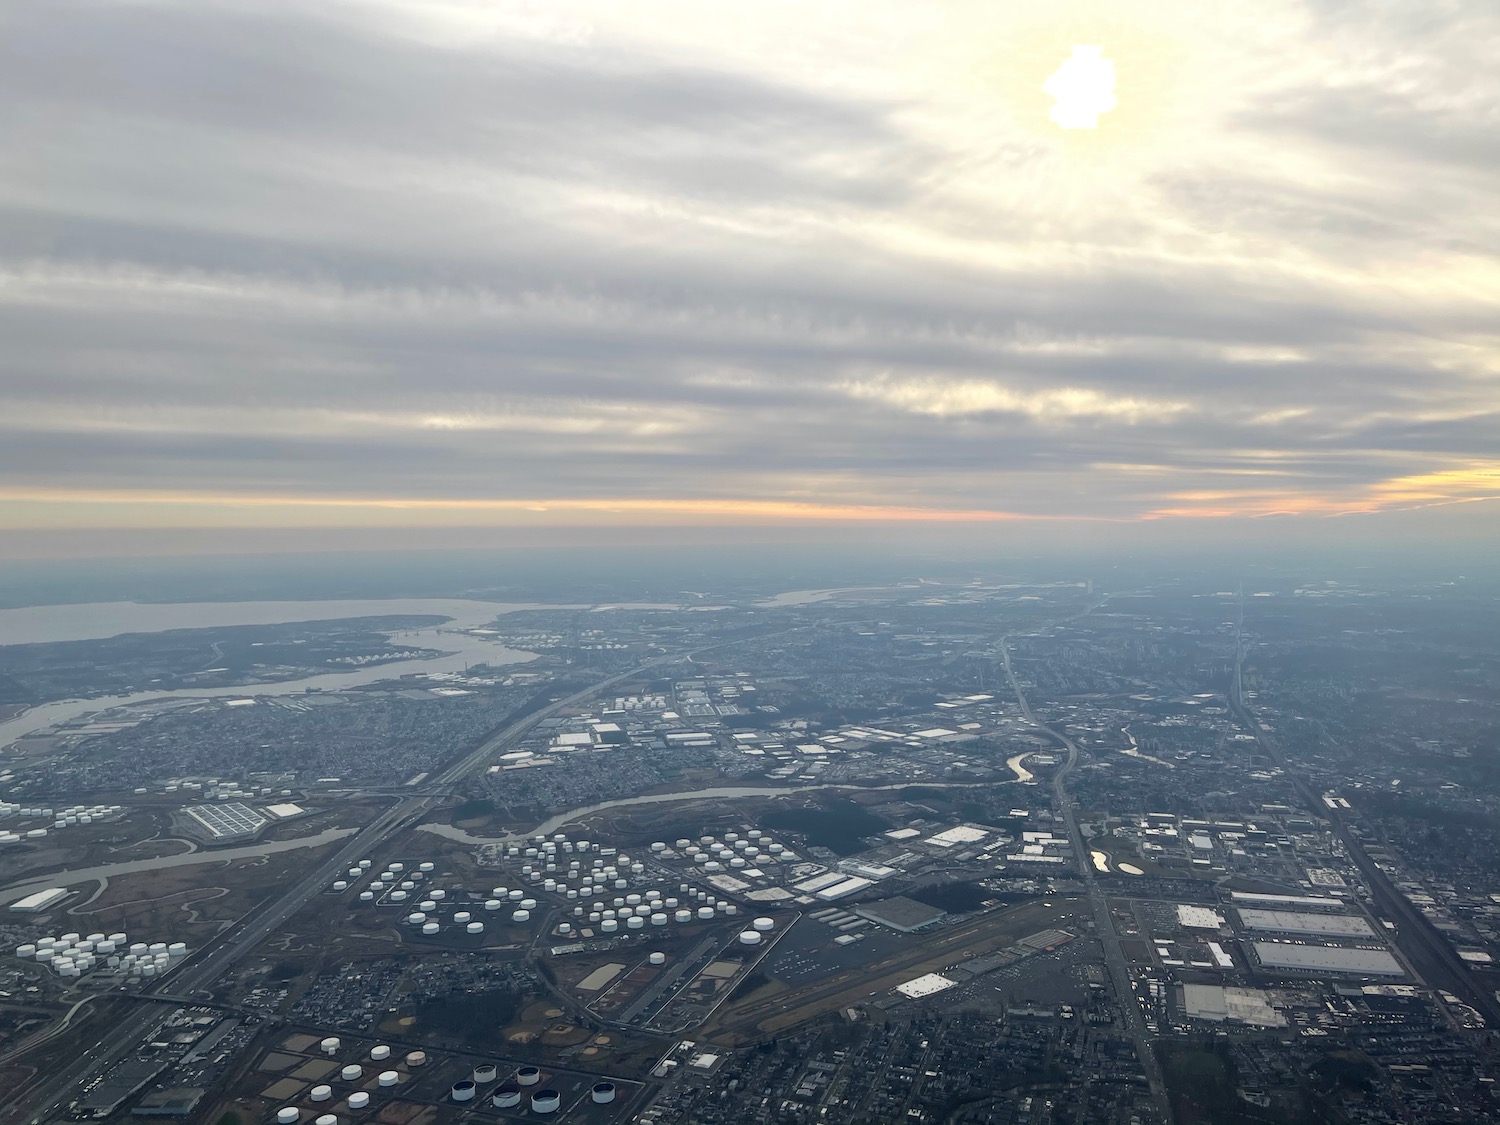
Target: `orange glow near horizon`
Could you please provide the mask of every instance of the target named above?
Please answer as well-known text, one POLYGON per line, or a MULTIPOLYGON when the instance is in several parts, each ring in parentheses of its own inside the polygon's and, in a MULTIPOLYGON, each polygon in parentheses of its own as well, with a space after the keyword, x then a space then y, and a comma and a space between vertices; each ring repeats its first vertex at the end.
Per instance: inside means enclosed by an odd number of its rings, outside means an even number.
POLYGON ((781 499, 645 498, 438 498, 430 499, 258 496, 136 490, 0 489, 0 528, 41 529, 321 526, 453 526, 453 517, 494 516, 513 526, 641 523, 692 524, 851 522, 993 523, 1014 521, 1123 523, 1165 519, 1257 518, 1276 515, 1329 516, 1375 513, 1500 499, 1500 464, 1478 463, 1465 467, 1394 477, 1339 496, 1289 490, 1191 490, 1164 494, 1160 506, 1121 516, 1022 513, 997 510, 781 499))

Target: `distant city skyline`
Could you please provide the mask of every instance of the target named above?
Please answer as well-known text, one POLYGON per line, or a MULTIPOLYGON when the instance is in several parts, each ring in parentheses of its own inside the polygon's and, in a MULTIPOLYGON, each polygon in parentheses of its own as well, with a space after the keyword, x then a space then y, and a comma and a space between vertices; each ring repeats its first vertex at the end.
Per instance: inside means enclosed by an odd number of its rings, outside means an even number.
POLYGON ((646 526, 715 542, 746 526, 800 537, 808 526, 941 535, 1007 529, 1082 541, 1149 522, 1164 536, 1344 535, 1421 534, 1467 541, 1500 533, 1500 152, 1491 122, 1500 106, 1500 7, 1480 1, 1373 8, 1315 0, 1022 4, 700 4, 376 0, 322 6, 201 0, 125 5, 80 1, 28 6, 9 15, 0 60, 0 558, 194 551, 247 542, 329 549, 390 532, 392 546, 468 545, 485 534, 574 543, 646 526), (1059 128, 1049 81, 1082 45, 1102 51, 1114 83, 1083 100, 1087 128, 1059 128))

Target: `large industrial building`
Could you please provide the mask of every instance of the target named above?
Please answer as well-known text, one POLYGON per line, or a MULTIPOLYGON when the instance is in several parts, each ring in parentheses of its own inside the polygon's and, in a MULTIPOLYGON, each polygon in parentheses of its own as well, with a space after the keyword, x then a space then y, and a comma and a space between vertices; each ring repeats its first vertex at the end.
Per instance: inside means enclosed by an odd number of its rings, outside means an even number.
POLYGON ((1370 939, 1375 936, 1374 929, 1362 918, 1342 915, 1316 914, 1275 910, 1250 909, 1242 907, 1238 911, 1242 925, 1249 930, 1298 936, 1323 937, 1341 939, 1370 939))
POLYGON ((1393 955, 1384 950, 1286 944, 1266 941, 1254 941, 1252 945, 1257 961, 1266 969, 1321 975, 1393 978, 1406 976, 1405 971, 1393 955))
POLYGON ((182 810, 213 843, 253 837, 269 822, 267 817, 246 805, 235 802, 221 804, 188 806, 182 810))
POLYGON ((27 913, 41 912, 69 897, 70 892, 65 888, 49 888, 31 894, 12 903, 10 907, 12 911, 27 913))
POLYGON ((1236 908, 1247 907, 1274 910, 1289 910, 1303 912, 1323 912, 1340 913, 1348 910, 1348 904, 1340 898, 1273 894, 1235 891, 1231 893, 1231 901, 1236 908))
POLYGON ((901 896, 855 907, 852 913, 903 933, 912 933, 936 925, 948 917, 944 910, 901 896))

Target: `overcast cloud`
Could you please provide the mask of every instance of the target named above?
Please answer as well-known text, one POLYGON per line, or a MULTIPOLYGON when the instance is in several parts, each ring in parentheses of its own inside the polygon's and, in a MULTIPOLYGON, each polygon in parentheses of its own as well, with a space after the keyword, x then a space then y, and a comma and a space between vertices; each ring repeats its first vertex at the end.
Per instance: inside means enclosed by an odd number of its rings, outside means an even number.
POLYGON ((502 0, 367 0, 361 3, 51 0, 9 8, 0 26, 0 527, 300 522, 309 506, 330 521, 397 524, 418 508, 449 522, 879 515, 1208 516, 1384 510, 1500 497, 1500 9, 1490 0, 1408 3, 1038 3, 998 16, 990 3, 525 3, 502 0), (1119 106, 1091 133, 1058 130, 1040 86, 1076 43, 1098 43, 1117 66, 1119 106))

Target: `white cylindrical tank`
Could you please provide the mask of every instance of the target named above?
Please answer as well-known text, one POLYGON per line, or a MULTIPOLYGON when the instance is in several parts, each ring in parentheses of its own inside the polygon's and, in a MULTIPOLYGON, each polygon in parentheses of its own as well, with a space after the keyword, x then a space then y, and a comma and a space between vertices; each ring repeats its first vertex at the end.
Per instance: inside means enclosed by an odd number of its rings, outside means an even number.
POLYGON ((406 901, 409 896, 407 891, 401 890, 391 891, 389 896, 392 901, 398 903, 406 901))
POLYGON ((391 1049, 388 1045, 380 1044, 371 1048, 370 1057, 372 1060, 381 1061, 389 1058, 391 1053, 391 1049))
POLYGON ((490 1063, 484 1063, 474 1067, 471 1074, 473 1081, 477 1084, 483 1085, 495 1081, 498 1075, 497 1065, 490 1063))
POLYGON ((341 1079, 348 1082, 356 1081, 361 1077, 363 1072, 361 1066, 354 1064, 343 1066, 340 1073, 341 1079))
POLYGON ((364 1091, 355 1091, 349 1095, 347 1102, 349 1109, 356 1110, 363 1109, 368 1107, 370 1103, 370 1096, 368 1092, 364 1091))
POLYGON ((387 1070, 379 1073, 377 1080, 379 1086, 388 1088, 396 1085, 399 1081, 399 1073, 394 1070, 387 1070))
POLYGON ((415 1050, 407 1054, 405 1058, 406 1066, 410 1069, 419 1068, 425 1066, 427 1062, 427 1056, 425 1051, 415 1050))
POLYGON ((752 924, 754 929, 763 933, 768 932, 774 929, 775 923, 772 918, 763 916, 755 918, 752 924))
POLYGON ((524 923, 530 920, 530 912, 525 909, 518 909, 512 912, 512 921, 515 923, 524 923))
POLYGON ((472 920, 472 914, 468 911, 458 911, 453 916, 454 923, 467 923, 472 920))
POLYGON ((455 1102, 467 1102, 474 1098, 476 1090, 475 1083, 471 1080, 466 1079, 453 1084, 450 1091, 451 1099, 455 1102))
POLYGON ((492 1097, 492 1104, 497 1108, 512 1108, 520 1105, 522 1093, 518 1086, 512 1083, 505 1083, 496 1089, 492 1097))
POLYGON ((361 902, 371 902, 374 900, 375 896, 374 892, 369 890, 361 891, 358 897, 361 902))
POLYGON ((427 921, 427 916, 425 912, 418 911, 407 915, 405 921, 411 925, 421 925, 427 921))
POLYGON ((347 890, 349 885, 347 881, 343 880, 337 880, 332 885, 332 889, 336 892, 342 892, 347 890))
POLYGON ((742 932, 739 936, 739 943, 748 946, 760 945, 763 939, 760 932, 753 930, 748 930, 742 932))
POLYGON ((315 1119, 314 1125, 339 1125, 337 1117, 333 1114, 322 1114, 315 1119))
POLYGON ((496 898, 491 898, 485 901, 484 908, 487 911, 496 911, 500 909, 502 905, 501 901, 496 898))
POLYGON ((664 952, 657 951, 650 954, 648 960, 651 965, 658 966, 665 964, 666 956, 664 952))
POLYGON ((277 1125, 296 1125, 300 1117, 300 1111, 295 1107, 288 1106, 277 1109, 276 1118, 277 1125))
POLYGON ((25 959, 35 958, 37 951, 37 946, 34 944, 23 944, 16 948, 16 956, 25 959))
POLYGON ((332 1089, 330 1085, 323 1084, 314 1086, 309 1092, 309 1100, 316 1102, 321 1102, 329 1100, 332 1096, 332 1089))
POLYGON ((603 1081, 593 1085, 591 1092, 592 1103, 603 1104, 614 1102, 616 1094, 616 1087, 612 1082, 603 1081))
POLYGON ((550 1114, 555 1112, 560 1108, 561 1098, 559 1091, 548 1089, 537 1092, 531 1097, 531 1110, 538 1114, 550 1114))
POLYGON ((645 924, 645 919, 637 916, 632 916, 626 920, 627 929, 638 930, 644 928, 645 924))
POLYGON ((652 926, 663 926, 667 924, 668 920, 667 914, 659 912, 650 915, 649 921, 652 926))
POLYGON ((483 934, 485 927, 484 923, 476 921, 467 924, 466 928, 466 932, 471 935, 483 934))
POLYGON ((686 923, 691 921, 693 917, 692 911, 685 909, 680 909, 674 912, 674 920, 679 923, 686 923))
POLYGON ((529 1065, 518 1068, 516 1077, 519 1084, 523 1086, 530 1086, 538 1084, 541 1079, 541 1070, 535 1066, 529 1065))
POLYGON ((704 921, 714 920, 716 912, 711 906, 703 906, 698 909, 697 914, 698 919, 704 921))
POLYGON ((422 929, 423 936, 433 936, 439 933, 441 929, 440 923, 433 921, 428 921, 423 924, 422 929))
POLYGON ((607 919, 600 923, 600 928, 602 932, 609 933, 617 932, 619 928, 619 922, 615 919, 607 919))

